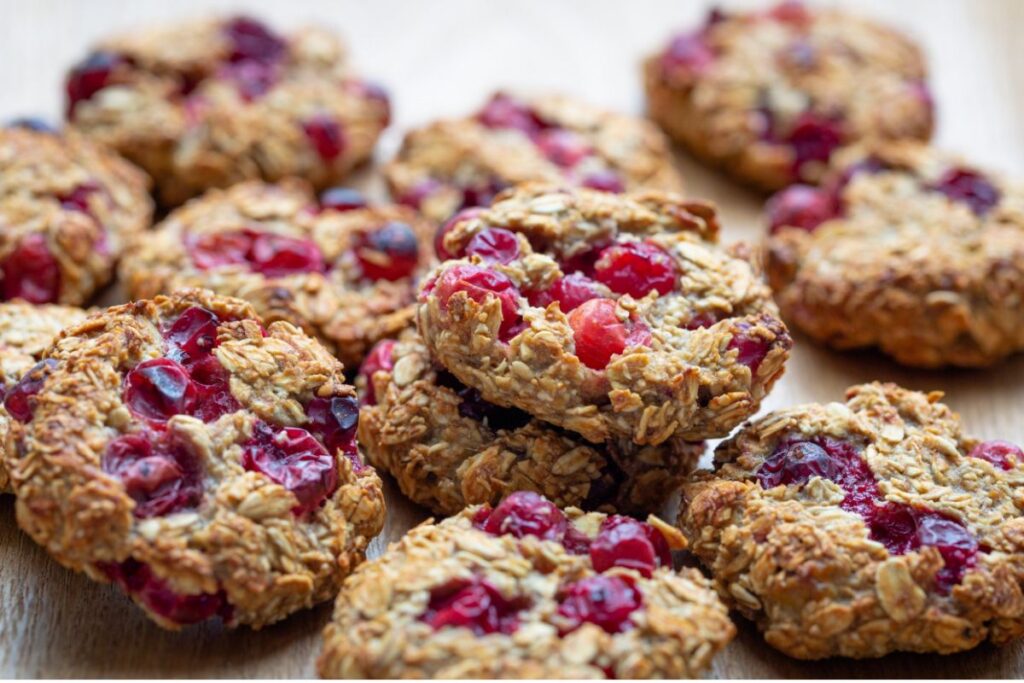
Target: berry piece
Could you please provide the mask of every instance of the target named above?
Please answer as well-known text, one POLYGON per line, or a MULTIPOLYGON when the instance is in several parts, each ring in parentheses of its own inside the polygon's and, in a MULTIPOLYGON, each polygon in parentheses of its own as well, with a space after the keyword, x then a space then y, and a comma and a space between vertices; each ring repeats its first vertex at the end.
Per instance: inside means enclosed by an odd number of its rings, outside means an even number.
POLYGON ((536 143, 540 151, 549 161, 563 168, 571 168, 593 153, 593 149, 584 137, 572 130, 560 128, 552 128, 540 132, 537 136, 536 143))
POLYGON ((249 229, 232 232, 213 233, 199 236, 189 236, 185 242, 195 266, 204 270, 231 265, 245 265, 251 270, 269 277, 283 277, 298 273, 323 272, 326 268, 319 248, 313 241, 249 229))
POLYGON ((130 410, 138 416, 157 422, 165 422, 175 415, 191 415, 197 406, 198 392, 187 371, 182 365, 168 358, 159 358, 141 362, 125 376, 123 400, 130 410))
POLYGON ((620 193, 625 191, 625 184, 620 176, 616 171, 609 169, 592 172, 584 177, 580 182, 581 186, 592 189, 612 193, 620 193))
POLYGON ((657 566, 672 566, 671 554, 667 542, 659 531, 652 526, 627 517, 613 515, 603 521, 597 536, 590 545, 589 553, 595 571, 602 572, 613 567, 621 567, 633 569, 648 578, 657 566))
POLYGON ((1024 451, 1018 446, 1009 442, 1000 440, 993 440, 980 443, 971 450, 968 456, 984 460, 1005 470, 1013 469, 1015 463, 1024 463, 1024 451))
POLYGON ((615 301, 605 298, 596 298, 584 302, 568 314, 568 321, 573 333, 575 345, 575 353, 586 366, 596 370, 604 369, 613 356, 620 354, 628 347, 649 345, 651 341, 650 330, 641 322, 630 322, 629 326, 618 319, 615 301))
POLYGON ((247 60, 223 66, 217 74, 222 78, 231 81, 245 102, 253 102, 264 96, 278 81, 280 77, 280 70, 275 63, 247 60))
POLYGON ((667 70, 680 70, 692 74, 700 74, 709 68, 715 60, 715 55, 705 39, 703 32, 680 34, 674 37, 662 55, 661 60, 662 67, 667 70))
POLYGON ((300 503, 292 511, 299 516, 318 508, 325 499, 334 493, 338 485, 338 472, 335 457, 305 429, 292 427, 274 428, 261 421, 255 424, 253 437, 243 445, 242 466, 247 470, 259 472, 292 492, 300 503))
POLYGON ((95 52, 73 68, 66 82, 66 91, 68 103, 67 113, 70 119, 78 103, 88 100, 95 94, 109 85, 114 68, 126 62, 121 56, 112 53, 102 52, 95 52))
POLYGON ((493 179, 474 185, 466 186, 462 188, 463 199, 459 208, 485 207, 490 205, 498 194, 505 189, 508 185, 501 180, 493 179))
POLYGON ((154 441, 147 434, 133 433, 120 436, 109 442, 101 460, 102 470, 120 479, 129 495, 136 503, 133 513, 136 518, 146 518, 167 515, 181 510, 195 507, 200 503, 203 493, 198 461, 182 447, 164 438, 154 441))
POLYGON ((89 197, 100 189, 96 184, 90 182, 76 185, 68 195, 59 196, 58 199, 60 201, 62 208, 92 215, 89 205, 89 197))
POLYGON ((784 226, 795 227, 811 232, 821 224, 836 215, 835 208, 830 194, 817 188, 805 185, 793 185, 772 196, 765 205, 765 210, 768 220, 770 232, 774 233, 784 226))
POLYGON ((241 407, 230 391, 230 375, 217 358, 211 354, 198 361, 186 366, 198 394, 193 416, 206 422, 212 422, 224 415, 238 411, 241 407))
POLYGON ((833 151, 841 145, 843 140, 843 132, 838 122, 808 111, 801 114, 797 119, 785 142, 791 147, 794 157, 793 167, 794 173, 798 178, 803 165, 812 162, 824 163, 828 161, 833 151))
POLYGON ((279 60, 285 52, 286 44, 283 38, 279 36, 263 23, 250 17, 239 16, 227 21, 222 29, 231 43, 230 61, 235 62, 249 61, 270 62, 279 60))
POLYGON ((477 217, 481 214, 483 210, 476 207, 461 210, 442 224, 436 233, 434 241, 434 246, 435 252, 439 260, 443 261, 461 257, 464 253, 454 254, 450 253, 444 246, 444 237, 455 228, 457 224, 477 217))
POLYGON ((363 399, 363 405, 376 405, 377 400, 372 380, 375 373, 379 371, 389 371, 393 368, 392 353, 397 342, 393 340, 382 340, 375 345, 367 355, 360 366, 359 373, 365 380, 365 389, 363 399))
POLYGON ((587 301, 603 297, 596 282, 582 273, 576 272, 558 279, 554 281, 549 289, 538 292, 531 292, 527 295, 531 305, 545 308, 553 302, 557 302, 563 313, 569 313, 587 301))
POLYGON ((968 529, 958 521, 933 512, 920 513, 917 525, 917 535, 921 545, 935 547, 943 557, 944 567, 936 574, 936 586, 941 593, 947 594, 952 586, 960 582, 967 570, 975 566, 979 549, 978 541, 968 529))
POLYGON ((119 564, 101 564, 101 569, 128 594, 152 612, 174 623, 182 626, 198 623, 215 616, 221 616, 225 622, 231 621, 233 611, 223 591, 212 594, 183 595, 173 592, 162 579, 158 578, 147 565, 131 559, 119 564))
POLYGON ((457 292, 463 292, 471 299, 481 304, 485 302, 491 297, 498 297, 500 304, 502 321, 499 330, 499 335, 503 341, 509 338, 508 333, 518 321, 518 313, 520 292, 513 282, 505 275, 472 265, 459 265, 448 270, 436 281, 435 290, 443 309, 447 309, 450 298, 457 292))
POLYGON ((347 456, 353 456, 358 452, 355 439, 359 415, 358 400, 352 396, 334 396, 329 398, 314 398, 306 407, 310 431, 322 440, 330 452, 342 451, 347 456))
POLYGON ((563 635, 578 628, 584 623, 593 623, 608 633, 613 634, 627 631, 634 627, 629 616, 642 605, 642 596, 631 581, 627 577, 598 575, 589 577, 568 585, 561 589, 557 614, 567 622, 560 630, 563 635))
POLYGON ((325 114, 317 114, 306 120, 302 125, 306 135, 322 160, 329 163, 341 156, 346 147, 346 138, 342 127, 336 120, 325 114))
POLYGON ((220 320, 211 310, 198 306, 192 306, 184 311, 163 333, 165 340, 169 346, 168 356, 172 359, 186 365, 203 358, 210 354, 217 344, 217 331, 220 320))
POLYGON ((22 376, 18 382, 7 392, 4 401, 4 408, 11 417, 21 423, 26 423, 32 419, 34 408, 34 403, 31 399, 42 390, 45 380, 57 365, 57 361, 53 359, 46 359, 38 363, 22 376))
POLYGON ((665 295, 675 288, 677 277, 672 259, 665 251, 655 245, 644 242, 627 242, 610 246, 601 251, 594 268, 594 278, 618 294, 628 294, 635 298, 640 298, 655 290, 660 295, 665 295))
POLYGON ((50 303, 57 301, 60 292, 61 274, 59 264, 47 246, 45 236, 37 233, 33 233, 25 236, 0 265, 3 277, 3 300, 19 298, 34 304, 50 303))
POLYGON ((953 200, 967 204, 976 215, 983 216, 999 203, 1001 194, 999 190, 983 175, 975 171, 961 168, 954 168, 947 171, 932 188, 953 200))
POLYGON ((527 604, 522 600, 510 600, 505 598, 495 586, 483 579, 476 577, 470 580, 460 581, 432 590, 427 609, 420 618, 436 630, 448 627, 461 627, 469 629, 478 636, 494 633, 512 634, 519 626, 517 615, 527 604))
POLYGON ((566 531, 568 523, 564 515, 555 505, 536 493, 527 491, 520 491, 510 494, 484 518, 476 525, 482 530, 493 535, 511 535, 517 538, 532 536, 545 540, 561 540, 566 531))
POLYGON ((737 350, 737 362, 747 366, 750 370, 752 375, 756 373, 769 350, 768 343, 750 333, 752 326, 746 322, 740 322, 737 326, 737 332, 729 342, 728 349, 737 350))
POLYGON ((320 195, 319 201, 321 208, 343 212, 366 208, 368 203, 365 197, 362 193, 355 189, 347 187, 334 187, 326 190, 320 195))
POLYGON ((496 93, 477 115, 477 119, 484 125, 490 128, 504 128, 518 130, 532 137, 541 131, 546 125, 534 111, 526 104, 504 93, 496 93))
POLYGON ((372 281, 382 280, 395 281, 410 276, 417 266, 419 258, 419 245, 414 231, 407 223, 392 221, 372 231, 360 235, 354 250, 365 277, 372 281))
POLYGON ((812 441, 795 441, 780 446, 759 468, 757 475, 762 487, 769 488, 781 485, 801 484, 815 476, 834 481, 840 470, 840 464, 821 446, 812 441))
POLYGON ((466 256, 477 255, 486 262, 508 264, 519 256, 520 252, 518 239, 514 233, 502 228, 487 228, 473 236, 466 248, 465 252, 466 256))

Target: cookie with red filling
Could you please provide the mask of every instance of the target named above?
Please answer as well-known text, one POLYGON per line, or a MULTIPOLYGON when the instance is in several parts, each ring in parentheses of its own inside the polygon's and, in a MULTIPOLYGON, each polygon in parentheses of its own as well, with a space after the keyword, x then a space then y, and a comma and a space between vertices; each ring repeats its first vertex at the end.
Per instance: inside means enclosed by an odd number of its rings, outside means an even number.
POLYGON ((915 142, 863 145, 838 152, 821 188, 793 185, 770 199, 765 209, 770 232, 767 243, 766 270, 778 303, 786 319, 817 342, 839 349, 875 347, 903 364, 922 367, 991 365, 1024 348, 1024 188, 954 156, 915 142))
POLYGON ((333 597, 384 522, 384 505, 379 476, 361 460, 355 442, 359 407, 353 388, 345 384, 342 366, 325 348, 286 321, 263 326, 250 304, 194 290, 110 308, 65 331, 16 389, 23 410, 14 415, 4 457, 17 498, 18 525, 64 565, 100 581, 114 581, 159 625, 172 629, 218 616, 228 625, 262 626, 333 597))
POLYGON ((876 657, 897 651, 949 653, 970 649, 987 640, 1000 646, 1024 634, 1024 454, 1018 446, 1002 441, 980 441, 963 433, 959 417, 940 401, 941 392, 920 393, 876 382, 848 388, 845 403, 813 404, 775 411, 748 424, 716 450, 716 471, 700 473, 684 489, 684 507, 679 521, 693 551, 711 572, 719 590, 741 614, 755 621, 769 644, 791 656, 811 660, 831 656, 876 657))
POLYGON ((610 192, 632 191, 643 188, 680 191, 682 182, 673 166, 667 141, 657 127, 645 120, 611 112, 559 95, 526 97, 498 91, 474 114, 465 118, 441 120, 407 134, 396 158, 384 170, 392 195, 397 201, 413 206, 432 219, 443 222, 459 209, 488 205, 501 190, 525 181, 543 181, 570 186, 582 186, 610 192))
POLYGON ((155 180, 158 200, 171 207, 212 187, 224 187, 248 179, 275 181, 288 176, 303 177, 321 189, 336 184, 370 155, 391 114, 385 90, 351 73, 344 46, 330 31, 310 27, 285 35, 251 17, 233 16, 171 23, 105 39, 69 72, 66 80, 67 120, 72 127, 108 145, 146 170, 155 180))
POLYGON ((417 526, 379 558, 362 566, 347 580, 325 634, 324 649, 317 666, 324 678, 669 678, 698 676, 736 632, 724 607, 706 579, 695 568, 674 572, 670 550, 684 547, 679 532, 652 516, 645 522, 570 508, 563 511, 534 492, 515 492, 496 506, 474 506, 440 523, 417 526))
POLYGON ((533 184, 505 192, 488 210, 465 210, 443 226, 437 241, 439 257, 448 259, 421 285, 417 323, 433 359, 493 404, 516 407, 535 417, 576 432, 596 444, 621 438, 639 445, 659 445, 671 439, 697 440, 722 436, 752 414, 782 372, 792 342, 774 307, 768 290, 751 264, 718 244, 718 224, 713 206, 658 192, 618 195, 588 189, 568 190, 533 184))
POLYGON ((380 339, 396 335, 412 321, 416 279, 432 261, 431 240, 436 228, 409 208, 392 205, 370 205, 362 195, 349 188, 332 188, 315 197, 305 183, 294 179, 271 185, 254 180, 225 190, 214 190, 171 213, 155 230, 135 240, 121 266, 121 277, 132 298, 147 298, 185 287, 201 287, 249 301, 264 320, 287 320, 321 339, 347 366, 357 366, 371 346, 380 339))
POLYGON ((770 8, 744 12, 711 11, 702 26, 676 34, 664 48, 645 62, 644 77, 650 114, 669 135, 700 159, 719 167, 743 182, 771 191, 796 182, 818 182, 832 153, 840 146, 872 138, 929 140, 934 125, 933 103, 926 81, 926 67, 920 50, 912 41, 888 27, 838 10, 806 6, 797 0, 788 0, 770 8))
POLYGON ((149 228, 153 208, 146 175, 116 155, 75 133, 37 130, 20 125, 0 129, 0 301, 20 299, 33 304, 56 303, 81 306, 111 280, 115 266, 128 238, 149 228))

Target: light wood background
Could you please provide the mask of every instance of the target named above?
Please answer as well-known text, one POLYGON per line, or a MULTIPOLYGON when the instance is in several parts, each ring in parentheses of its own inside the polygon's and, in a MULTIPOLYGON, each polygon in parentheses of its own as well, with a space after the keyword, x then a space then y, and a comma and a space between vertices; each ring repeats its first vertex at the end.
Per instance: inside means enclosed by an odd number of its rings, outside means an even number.
MULTIPOLYGON (((360 70, 391 89, 396 117, 378 152, 378 161, 394 152, 403 130, 438 116, 469 112, 496 86, 559 90, 625 111, 640 113, 643 108, 638 66, 641 57, 661 44, 673 29, 698 22, 706 9, 705 0, 606 0, 474 2, 470 0, 266 1, 141 0, 39 1, 0 0, 0 120, 36 112, 56 119, 62 107, 62 73, 103 33, 216 9, 251 11, 284 28, 312 21, 337 28, 347 39, 360 70)), ((0 499, 0 677, 311 677, 329 604, 258 632, 203 625, 175 633, 160 631, 118 592, 60 568, 16 529, 10 496, 0 499)), ((938 143, 969 155, 978 163, 1024 177, 1024 0, 850 0, 844 3, 901 27, 919 39, 928 51, 939 114, 938 143)), ((874 379, 893 380, 918 389, 941 388, 975 434, 1024 442, 1024 355, 986 371, 913 372, 870 353, 840 355, 818 349, 800 337, 787 372, 765 407, 839 398, 847 385, 874 379)), ((716 660, 712 675, 720 677, 1024 677, 1024 643, 998 650, 989 646, 951 657, 896 655, 873 661, 833 660, 808 664, 791 660, 766 647, 750 624, 740 622, 740 636, 716 660)), ((679 155, 691 195, 714 199, 724 214, 726 239, 759 240, 759 198, 679 155)), ((384 533, 373 545, 372 554, 426 516, 389 485, 389 519, 384 533)), ((370 169, 357 182, 378 193, 382 185, 370 169)), ((755 3, 736 1, 727 6, 748 6, 755 3)))

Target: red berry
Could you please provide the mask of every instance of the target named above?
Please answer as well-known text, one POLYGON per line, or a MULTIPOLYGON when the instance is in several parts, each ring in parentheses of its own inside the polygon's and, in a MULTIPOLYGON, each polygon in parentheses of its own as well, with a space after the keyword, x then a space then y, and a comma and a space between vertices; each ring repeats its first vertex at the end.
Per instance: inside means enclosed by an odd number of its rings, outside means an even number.
POLYGON ((487 228, 473 236, 466 248, 465 252, 467 256, 476 255, 480 257, 486 262, 508 264, 520 256, 519 242, 514 232, 501 228, 487 228))
POLYGON ((638 299, 655 290, 660 296, 669 293, 675 288, 677 277, 673 261, 669 255, 658 246, 644 242, 627 242, 606 247, 601 253, 595 265, 594 278, 618 294, 628 294, 638 299))
POLYGON ((497 195, 507 187, 507 184, 496 179, 492 179, 478 184, 462 187, 463 198, 460 208, 485 207, 491 205, 497 195))
POLYGON ((691 74, 700 74, 707 70, 713 63, 716 57, 706 40, 703 32, 681 34, 674 37, 662 55, 661 60, 662 67, 669 70, 683 70, 691 74))
POLYGON ((32 233, 25 236, 0 265, 3 276, 3 290, 4 300, 19 298, 34 304, 50 303, 57 301, 60 292, 61 274, 58 262, 48 248, 45 236, 37 233, 32 233))
POLYGON ((350 396, 335 396, 328 398, 315 398, 307 404, 306 411, 309 421, 309 431, 320 438, 331 452, 341 451, 347 456, 357 455, 357 448, 355 439, 359 415, 359 408, 357 398, 350 396))
POLYGON ((85 60, 74 67, 69 75, 66 84, 66 91, 68 103, 67 108, 68 117, 71 118, 76 107, 79 102, 89 100, 96 93, 110 85, 111 77, 114 69, 126 61, 120 56, 112 53, 97 52, 88 56, 85 60))
POLYGON ((961 168, 954 168, 947 171, 932 188, 953 200, 967 204, 976 215, 983 216, 999 203, 1001 194, 999 190, 983 175, 975 171, 961 168))
POLYGON ((511 535, 517 538, 532 536, 545 540, 561 540, 566 531, 568 524, 564 514, 553 504, 537 493, 526 491, 518 491, 509 495, 476 526, 493 535, 511 535))
POLYGON ((625 191, 625 184, 619 174, 615 171, 607 168, 606 170, 596 171, 585 176, 580 182, 581 186, 592 189, 612 193, 620 193, 625 191))
POLYGON ((630 630, 634 626, 629 616, 642 605, 642 596, 630 579, 620 576, 597 575, 586 578, 566 586, 560 591, 559 604, 557 612, 568 624, 559 630, 564 634, 579 628, 584 623, 593 623, 612 635, 630 630))
POLYGON ((99 192, 99 186, 91 182, 87 182, 75 186, 70 193, 58 197, 62 207, 66 209, 92 215, 89 205, 89 197, 94 193, 99 192))
POLYGON ((443 261, 458 258, 464 255, 464 251, 457 254, 450 253, 444 246, 444 238, 450 232, 461 222, 470 220, 477 217, 483 213, 483 209, 475 207, 464 209, 455 214, 440 226, 435 236, 434 243, 435 252, 439 260, 443 261))
POLYGON ((246 470, 260 472, 293 493, 300 503, 292 511, 299 516, 318 508, 325 499, 334 493, 338 485, 338 473, 336 458, 305 429, 292 427, 274 428, 263 422, 256 422, 253 437, 243 445, 242 465, 246 470))
POLYGON ((545 308, 553 302, 557 302, 563 313, 568 313, 579 307, 583 302, 603 297, 596 282, 581 273, 577 272, 557 279, 548 290, 537 292, 531 292, 528 296, 531 305, 545 308))
POLYGON ((472 300, 482 304, 492 297, 497 297, 500 303, 502 321, 499 330, 499 336, 506 341, 508 333, 518 321, 518 313, 520 292, 513 282, 505 275, 472 265, 458 265, 448 270, 436 281, 435 288, 436 294, 440 301, 442 308, 447 309, 450 298, 457 292, 463 292, 472 300))
POLYGON ((368 203, 364 195, 356 189, 345 187, 334 187, 326 190, 320 195, 319 203, 323 209, 343 212, 360 209, 367 207, 368 203))
POLYGON ((225 65, 218 72, 219 77, 232 82, 243 100, 247 102, 253 102, 264 96, 280 80, 280 70, 278 64, 251 60, 247 60, 225 65))
POLYGON ((540 118, 528 105, 503 93, 496 93, 477 115, 478 120, 484 125, 490 128, 508 128, 518 130, 532 137, 541 131, 546 125, 540 118))
POLYGON ((226 22, 223 29, 231 44, 230 61, 235 62, 248 61, 267 62, 276 61, 283 56, 287 46, 285 40, 279 36, 263 23, 250 17, 238 16, 226 22))
POLYGON ((800 25, 807 23, 812 19, 810 12, 801 0, 784 0, 768 11, 768 16, 778 21, 800 25))
POLYGON ((1024 452, 1019 446, 1003 440, 992 440, 977 444, 969 453, 969 457, 979 458, 999 467, 1004 470, 1013 469, 1015 463, 1024 463, 1024 452))
POLYGON ((298 273, 323 272, 325 268, 322 254, 318 246, 312 240, 295 238, 268 232, 257 233, 252 230, 253 236, 250 252, 247 257, 253 269, 270 278, 283 277, 298 273))
POLYGON ((42 390, 45 380, 57 365, 57 361, 53 359, 46 359, 38 363, 25 373, 20 379, 6 394, 4 400, 4 408, 11 417, 21 423, 26 423, 32 419, 34 408, 34 403, 31 399, 42 390))
POLYGON ((636 570, 645 577, 650 577, 657 566, 672 566, 671 554, 667 542, 659 531, 650 525, 627 517, 614 515, 605 519, 597 536, 590 545, 589 554, 595 571, 603 572, 613 567, 622 567, 636 570))
POLYGON ((979 549, 979 543, 972 533, 958 521, 935 512, 918 512, 917 535, 922 546, 932 546, 939 550, 945 564, 936 576, 936 585, 940 593, 947 594, 952 586, 960 582, 967 570, 975 566, 979 549))
POLYGON ((765 212, 768 218, 770 231, 774 233, 784 226, 799 228, 811 232, 821 224, 836 215, 834 204, 829 192, 805 185, 793 185, 772 196, 765 205, 765 212))
POLYGON ((141 362, 127 374, 124 381, 124 402, 133 413, 141 417, 158 422, 165 422, 175 415, 191 415, 197 407, 198 392, 187 371, 182 365, 168 358, 158 358, 141 362))
POLYGON ((542 154, 553 163, 564 168, 571 168, 593 153, 593 149, 584 137, 572 130, 560 128, 552 128, 540 132, 537 136, 536 143, 542 154))
POLYGON ((118 564, 103 564, 99 567, 128 594, 140 602, 149 610, 178 625, 186 625, 198 623, 219 615, 226 621, 231 621, 233 610, 223 591, 211 594, 182 595, 174 592, 168 588, 166 582, 155 576, 149 566, 132 559, 118 564))
POLYGON ((419 244, 415 233, 409 225, 403 222, 391 221, 373 231, 359 235, 354 250, 364 277, 372 281, 384 280, 396 281, 410 276, 416 268, 419 258, 419 244))
POLYGON ((238 411, 241 407, 230 391, 230 375, 215 356, 211 354, 186 366, 198 393, 196 406, 193 412, 193 416, 205 422, 213 422, 223 415, 238 411))
POLYGON ((420 618, 436 630, 448 627, 461 627, 469 629, 478 636, 494 633, 512 634, 519 627, 517 613, 528 605, 523 601, 506 599, 494 585, 484 579, 475 577, 432 590, 427 609, 420 618))
POLYGON ((613 356, 620 354, 626 349, 629 330, 616 314, 616 304, 612 299, 599 298, 585 301, 571 312, 568 317, 569 324, 573 331, 576 355, 584 365, 596 370, 604 369, 613 356))
POLYGON ((786 141, 791 148, 794 156, 793 173, 798 177, 803 166, 810 162, 826 163, 830 159, 832 152, 843 143, 843 132, 839 122, 835 120, 826 118, 812 112, 808 111, 801 114, 796 121, 786 141))
POLYGON ((200 235, 187 235, 185 240, 186 246, 194 265, 201 270, 207 270, 230 265, 250 265, 249 256, 255 231, 243 230, 241 231, 212 233, 200 235))
POLYGON ((360 366, 359 373, 365 380, 365 389, 363 399, 364 405, 376 405, 377 401, 372 379, 375 373, 379 371, 389 371, 393 368, 392 353, 397 342, 389 339, 378 342, 367 355, 360 366))
POLYGON ((170 348, 168 354, 170 358, 186 365, 211 353, 217 343, 217 334, 219 319, 211 310, 198 306, 193 306, 187 309, 164 330, 163 335, 170 348))
POLYGON ((737 326, 737 330, 727 348, 737 351, 737 362, 750 368, 751 374, 755 374, 769 351, 769 345, 763 340, 750 333, 752 326, 746 322, 740 322, 737 326))
POLYGON ((203 494, 198 460, 181 446, 163 439, 154 442, 147 434, 133 433, 120 436, 109 442, 101 460, 103 471, 118 478, 124 485, 127 493, 136 503, 133 513, 136 518, 146 518, 167 515, 184 509, 197 507, 203 494))
POLYGON ((338 158, 345 151, 347 142, 342 126, 333 118, 325 114, 319 114, 311 117, 302 124, 304 132, 316 150, 321 159, 327 162, 331 162, 338 158))

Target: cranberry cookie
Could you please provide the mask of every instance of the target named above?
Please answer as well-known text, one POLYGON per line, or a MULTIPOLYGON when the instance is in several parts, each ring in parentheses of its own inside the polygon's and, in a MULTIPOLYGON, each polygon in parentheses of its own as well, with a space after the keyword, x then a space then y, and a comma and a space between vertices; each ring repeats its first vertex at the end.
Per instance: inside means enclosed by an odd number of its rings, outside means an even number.
POLYGON ((645 514, 658 511, 696 465, 705 448, 703 442, 690 443, 676 439, 660 446, 635 447, 625 439, 597 447, 570 433, 537 420, 516 408, 503 408, 484 401, 479 392, 462 384, 450 373, 434 365, 418 335, 410 332, 399 341, 385 340, 379 343, 364 362, 357 380, 363 399, 359 427, 359 443, 370 464, 393 475, 407 497, 441 515, 452 515, 471 504, 496 503, 507 494, 520 489, 539 492, 560 506, 578 506, 587 509, 610 509, 645 514))
POLYGON ((771 199, 766 207, 772 235, 768 239, 767 270, 776 298, 786 318, 816 341, 842 349, 876 346, 903 364, 928 367, 990 365, 1024 348, 1024 189, 924 145, 908 142, 855 148, 841 151, 822 189, 794 185, 771 199))
MULTIPOLYGON (((19 301, 0 303, 0 388, 3 404, 0 408, 0 450, 5 442, 11 414, 24 418, 28 405, 23 399, 25 386, 32 383, 31 373, 36 368, 42 354, 63 328, 80 323, 86 317, 86 312, 79 308, 55 305, 34 305, 19 301), (24 383, 20 381, 27 376, 24 383)), ((9 488, 8 476, 0 456, 0 493, 8 492, 9 488)))
POLYGON ((1024 632, 1024 452, 1003 441, 980 442, 963 434, 958 416, 940 402, 941 393, 924 394, 877 383, 849 388, 846 403, 814 404, 774 412, 754 421, 717 449, 717 471, 700 476, 684 488, 685 505, 680 523, 698 557, 711 570, 720 592, 743 614, 757 622, 769 644, 796 658, 813 659, 831 656, 874 657, 897 651, 949 653, 969 649, 987 639, 1002 645, 1024 632))
POLYGON ((468 210, 454 217, 439 233, 439 254, 454 259, 444 262, 421 287, 417 324, 434 359, 493 404, 518 407, 532 416, 579 433, 595 443, 624 439, 640 445, 657 445, 672 439, 699 440, 723 435, 752 414, 782 372, 792 342, 752 264, 718 246, 718 223, 712 206, 657 192, 619 195, 584 189, 571 191, 531 184, 502 194, 489 210, 468 210))
POLYGON ((672 165, 668 142, 656 127, 642 119, 616 114, 561 96, 544 96, 525 99, 497 92, 476 115, 461 119, 443 120, 407 134, 399 154, 384 170, 393 196, 440 223, 461 208, 488 205, 502 189, 524 181, 543 181, 615 192, 645 188, 680 191, 682 181, 672 165))
POLYGON ((115 154, 92 144, 75 133, 62 134, 36 130, 21 124, 0 129, 0 301, 19 298, 31 303, 82 304, 109 281, 126 239, 148 228, 153 210, 145 175, 115 154))
POLYGON ((311 27, 283 37, 253 18, 236 17, 189 21, 114 37, 102 43, 67 76, 67 118, 73 127, 109 145, 150 173, 156 182, 158 199, 170 207, 213 187, 224 187, 248 179, 275 181, 287 176, 301 176, 322 189, 337 183, 371 155, 376 140, 389 121, 389 100, 384 90, 350 74, 344 48, 332 34, 311 27))
POLYGON ((20 389, 25 414, 12 423, 6 451, 20 526, 66 567, 86 572, 92 579, 117 582, 157 624, 172 629, 219 615, 228 625, 244 624, 259 627, 334 596, 344 576, 363 559, 366 545, 384 524, 384 504, 379 477, 359 459, 355 438, 359 407, 353 388, 345 384, 341 364, 319 344, 285 321, 263 327, 247 303, 197 290, 111 308, 64 332, 48 352, 36 380, 20 389))
POLYGON ((325 647, 319 661, 320 676, 334 678, 673 678, 699 675, 735 634, 726 610, 706 580, 695 568, 674 573, 669 549, 683 547, 679 533, 653 516, 648 523, 569 508, 565 513, 533 492, 516 492, 496 507, 473 507, 440 523, 417 526, 382 556, 358 569, 346 582, 325 635, 325 647))
POLYGON ((348 366, 356 366, 375 341, 397 334, 413 320, 415 295, 414 280, 431 260, 431 241, 436 228, 405 206, 369 206, 359 193, 347 188, 330 188, 317 200, 302 181, 287 180, 273 186, 255 180, 224 190, 214 190, 171 213, 154 231, 137 239, 122 263, 121 276, 132 298, 147 298, 185 287, 201 287, 249 301, 264 320, 287 320, 321 339, 348 366))
POLYGON ((644 74, 650 114, 669 134, 697 157, 720 167, 741 180, 764 189, 777 189, 796 181, 817 182, 834 148, 868 138, 929 140, 933 126, 933 103, 925 82, 925 64, 918 47, 903 36, 876 23, 835 10, 806 8, 801 2, 788 1, 766 11, 726 13, 713 9, 702 28, 676 35, 663 51, 646 60, 644 74))

